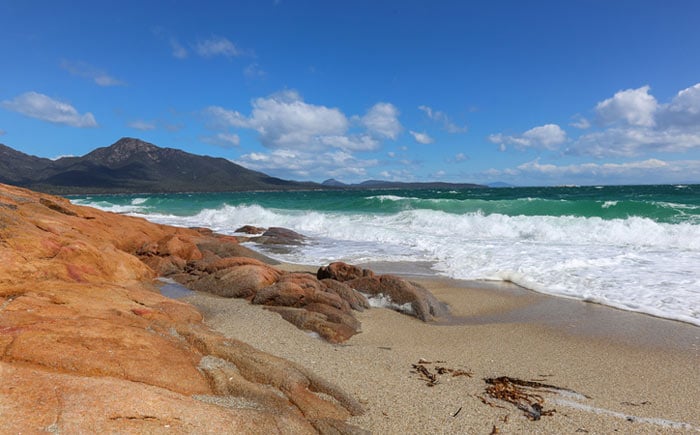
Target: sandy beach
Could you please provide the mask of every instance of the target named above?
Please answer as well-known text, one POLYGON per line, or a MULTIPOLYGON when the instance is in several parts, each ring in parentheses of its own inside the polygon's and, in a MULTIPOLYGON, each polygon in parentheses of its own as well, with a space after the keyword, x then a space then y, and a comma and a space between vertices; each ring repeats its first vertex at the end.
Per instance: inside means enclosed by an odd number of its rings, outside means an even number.
MULTIPOLYGON (((363 331, 342 345, 333 345, 293 326, 276 314, 242 300, 222 298, 198 292, 184 298, 202 312, 208 325, 224 334, 248 343, 259 349, 301 364, 343 388, 366 407, 365 414, 349 421, 374 433, 682 433, 700 431, 700 413, 696 410, 700 397, 700 327, 576 301, 546 296, 504 284, 474 283, 437 278, 409 277, 430 289, 438 298, 450 305, 454 318, 443 324, 428 324, 389 309, 375 307, 357 315, 363 331), (537 382, 518 387, 525 397, 542 404, 542 417, 534 421, 520 408, 487 395, 485 379, 505 377, 517 381, 537 382), (435 379, 433 386, 413 367, 418 363, 435 379)), ((313 267, 284 264, 278 267, 291 271, 316 271, 313 267)))

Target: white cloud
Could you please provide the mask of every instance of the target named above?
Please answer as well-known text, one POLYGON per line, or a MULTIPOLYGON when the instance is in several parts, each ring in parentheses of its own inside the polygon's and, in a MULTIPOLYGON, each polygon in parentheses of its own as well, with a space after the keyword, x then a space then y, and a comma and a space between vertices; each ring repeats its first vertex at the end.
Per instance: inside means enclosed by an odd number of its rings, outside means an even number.
POLYGON ((688 127, 696 127, 700 125, 700 83, 680 91, 677 94, 668 105, 663 106, 662 111, 660 115, 662 127, 675 126, 687 128, 688 127))
POLYGON ((340 109, 305 102, 296 91, 290 90, 264 97, 253 99, 251 111, 247 114, 217 106, 208 107, 204 112, 209 119, 209 127, 227 132, 232 129, 249 129, 257 131, 259 140, 270 151, 246 153, 237 160, 245 166, 282 177, 302 178, 317 177, 360 177, 366 175, 366 168, 377 165, 377 159, 361 159, 354 153, 374 151, 381 147, 382 138, 395 139, 401 130, 398 120, 398 110, 390 103, 378 103, 371 107, 363 117, 352 116, 353 123, 340 109))
POLYGON ((157 128, 155 123, 153 122, 140 120, 136 120, 129 123, 128 126, 135 129, 143 131, 149 131, 154 130, 157 128))
POLYGON ((114 86, 123 86, 127 84, 124 81, 114 78, 107 73, 84 62, 74 62, 66 60, 61 61, 61 67, 73 75, 90 79, 99 86, 107 87, 114 86))
POLYGON ((243 71, 245 76, 252 79, 253 78, 262 78, 266 76, 267 74, 265 71, 260 68, 259 64, 255 63, 250 63, 243 71))
POLYGON ((517 149, 523 150, 529 148, 534 148, 551 150, 555 150, 568 139, 565 131, 555 124, 546 124, 546 125, 535 127, 517 136, 512 136, 500 134, 494 134, 489 136, 489 141, 499 145, 501 150, 505 150, 507 145, 513 145, 517 149))
POLYGON ((450 119, 447 114, 441 111, 435 111, 430 106, 422 105, 417 108, 422 111, 432 120, 442 123, 444 130, 450 133, 464 133, 468 130, 466 126, 459 126, 453 123, 450 119))
POLYGON ((20 113, 27 116, 49 122, 83 128, 88 127, 97 127, 98 125, 92 113, 79 114, 77 110, 70 104, 53 99, 43 94, 35 92, 27 92, 12 99, 0 102, 0 106, 8 110, 20 113))
POLYGON ((325 145, 326 145, 346 150, 357 151, 368 151, 377 149, 380 143, 369 135, 355 135, 347 136, 337 135, 335 136, 323 136, 319 137, 319 141, 325 145))
POLYGON ((302 150, 282 149, 275 149, 268 153, 254 152, 243 155, 234 162, 249 168, 284 178, 313 178, 317 179, 326 178, 361 178, 367 176, 367 168, 377 166, 379 162, 375 159, 358 159, 350 152, 343 150, 332 150, 325 152, 310 152, 302 150))
POLYGON ((236 57, 243 54, 231 41, 226 38, 218 36, 214 36, 209 39, 198 42, 194 47, 197 54, 203 57, 208 58, 217 56, 230 57, 236 57))
MULTIPOLYGON (((254 129, 259 133, 261 142, 266 146, 271 148, 306 149, 323 147, 323 137, 343 136, 349 127, 349 121, 339 109, 305 103, 296 91, 285 91, 266 98, 257 98, 252 103, 253 109, 249 117, 237 112, 214 106, 205 110, 212 117, 215 123, 222 126, 254 129)), ((333 142, 332 138, 325 141, 333 142)))
POLYGON ((573 120, 569 125, 576 128, 584 130, 590 128, 591 124, 589 120, 578 114, 573 117, 573 120))
POLYGON ((467 156, 463 153, 459 153, 454 156, 454 161, 457 162, 461 162, 467 160, 468 160, 468 156, 467 156))
POLYGON ((619 119, 614 124, 603 129, 580 136, 567 151, 575 155, 591 155, 596 157, 615 156, 631 157, 654 152, 683 153, 700 148, 700 83, 680 91, 668 104, 658 104, 655 98, 648 94, 649 87, 619 92, 613 97, 598 104, 596 109, 603 107, 610 120, 619 119), (633 107, 632 101, 639 101, 639 107, 633 107))
POLYGON ((200 138, 203 142, 222 147, 227 148, 238 147, 240 144, 240 138, 237 134, 229 133, 219 133, 213 136, 203 136, 200 138))
POLYGON ((563 165, 543 164, 537 159, 512 168, 504 169, 494 169, 484 172, 485 176, 494 179, 505 177, 516 179, 526 179, 533 183, 558 184, 566 183, 587 184, 631 184, 691 182, 700 180, 700 160, 688 160, 666 161, 658 159, 650 159, 618 163, 587 163, 563 165))
POLYGON ((399 111, 392 103, 381 102, 374 105, 360 120, 362 124, 371 134, 395 140, 398 136, 401 130, 401 125, 398 119, 399 111))
POLYGON ((78 157, 76 155, 70 154, 63 154, 65 155, 60 155, 50 158, 50 160, 54 161, 64 158, 78 157))
POLYGON ((621 123, 633 126, 650 127, 655 125, 654 115, 658 108, 658 104, 655 98, 649 94, 650 86, 644 86, 637 89, 629 89, 622 91, 618 91, 613 97, 598 103, 595 109, 598 116, 602 123, 606 125, 621 123))
POLYGON ((409 131, 410 134, 414 137, 415 141, 421 144, 429 144, 434 142, 434 139, 430 137, 427 133, 424 132, 420 133, 422 132, 409 131))
POLYGON ((172 53, 173 56, 178 59, 186 59, 189 55, 189 51, 182 45, 179 42, 175 37, 171 37, 169 42, 171 47, 172 53))

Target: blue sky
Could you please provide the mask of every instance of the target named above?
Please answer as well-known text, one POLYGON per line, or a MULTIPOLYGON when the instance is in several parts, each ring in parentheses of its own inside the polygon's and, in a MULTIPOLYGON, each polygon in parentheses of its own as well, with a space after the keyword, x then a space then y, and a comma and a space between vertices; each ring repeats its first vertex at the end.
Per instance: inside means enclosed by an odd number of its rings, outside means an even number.
POLYGON ((675 183, 700 182, 700 2, 693 0, 479 1, 316 1, 268 0, 223 2, 47 1, 0 1, 0 54, 0 143, 43 158, 83 154, 127 136, 194 153, 227 158, 244 166, 287 179, 322 181, 330 177, 349 182, 375 179, 490 183, 498 180, 518 185, 675 183))

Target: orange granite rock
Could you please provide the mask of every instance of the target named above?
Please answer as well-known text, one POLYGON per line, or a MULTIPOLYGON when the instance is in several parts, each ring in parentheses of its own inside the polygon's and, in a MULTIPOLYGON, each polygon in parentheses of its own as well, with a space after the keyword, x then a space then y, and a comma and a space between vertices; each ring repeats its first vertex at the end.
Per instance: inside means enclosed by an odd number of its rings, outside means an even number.
POLYGON ((180 274, 207 255, 202 249, 241 253, 232 238, 219 238, 202 230, 167 227, 140 219, 73 205, 67 200, 0 184, 0 433, 37 432, 133 432, 306 433, 336 431, 350 433, 358 430, 343 423, 344 418, 362 411, 355 399, 296 365, 217 334, 202 324, 202 317, 192 306, 161 296, 152 285, 157 273, 146 263, 180 274), (237 376, 222 377, 222 365, 237 376), (314 393, 319 392, 334 398, 329 400, 314 393), (221 366, 208 363, 214 358, 221 366))

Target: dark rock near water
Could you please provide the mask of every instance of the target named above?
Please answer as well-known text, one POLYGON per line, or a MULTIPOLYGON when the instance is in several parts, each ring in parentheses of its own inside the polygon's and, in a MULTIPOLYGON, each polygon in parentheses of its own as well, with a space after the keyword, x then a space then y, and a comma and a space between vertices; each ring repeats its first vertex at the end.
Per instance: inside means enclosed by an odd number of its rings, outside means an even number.
POLYGON ((390 298, 394 303, 402 305, 408 303, 410 303, 415 316, 421 320, 428 321, 447 316, 448 312, 447 305, 441 302, 431 293, 426 289, 420 285, 392 275, 383 275, 359 278, 346 282, 346 284, 361 292, 376 295, 382 294, 390 298))
POLYGON ((304 236, 292 230, 279 227, 271 227, 264 232, 261 236, 255 239, 255 242, 266 245, 302 245, 306 239, 304 236))
POLYGON ((327 278, 321 280, 322 284, 326 287, 326 291, 337 295, 347 302, 353 310, 362 311, 370 307, 366 297, 349 286, 336 280, 327 278))
POLYGON ((258 227, 250 225, 243 225, 245 226, 239 228, 234 231, 237 233, 250 234, 255 235, 265 233, 266 229, 262 227, 258 227))

